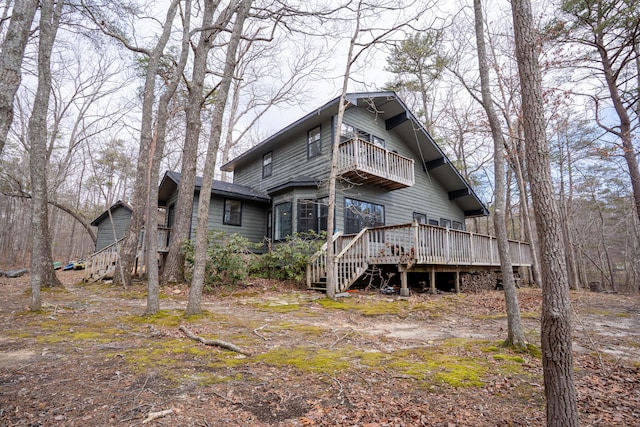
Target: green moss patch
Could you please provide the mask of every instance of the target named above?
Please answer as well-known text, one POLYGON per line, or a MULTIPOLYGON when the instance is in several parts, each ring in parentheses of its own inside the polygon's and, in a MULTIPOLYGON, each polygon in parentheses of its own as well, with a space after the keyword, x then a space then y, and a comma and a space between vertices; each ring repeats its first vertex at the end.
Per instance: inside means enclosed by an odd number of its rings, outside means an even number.
POLYGON ((304 372, 322 373, 331 375, 337 372, 344 371, 350 367, 348 353, 344 350, 333 350, 305 347, 298 347, 296 348, 276 348, 257 356, 256 359, 264 363, 275 366, 290 366, 304 372))
POLYGON ((253 303, 252 305, 256 308, 261 311, 265 311, 281 313, 287 313, 300 310, 300 304, 296 303, 289 303, 285 301, 271 301, 273 302, 259 303, 253 303))
POLYGON ((327 298, 318 299, 316 302, 326 309, 353 311, 365 316, 370 316, 395 315, 401 317, 405 317, 412 313, 427 312, 431 315, 435 313, 439 310, 437 303, 425 302, 413 302, 409 300, 399 299, 381 299, 378 297, 353 297, 351 298, 343 298, 334 300, 327 298))
POLYGON ((492 357, 496 360, 504 361, 505 360, 512 361, 520 364, 525 363, 525 361, 522 357, 513 355, 499 354, 497 354, 492 357))
POLYGON ((187 322, 191 323, 206 319, 212 321, 220 321, 225 319, 225 317, 214 314, 205 310, 198 314, 188 316, 187 317, 183 311, 175 310, 159 310, 156 314, 150 315, 126 315, 120 317, 120 321, 127 324, 145 325, 150 324, 158 326, 171 327, 177 327, 181 324, 187 322))

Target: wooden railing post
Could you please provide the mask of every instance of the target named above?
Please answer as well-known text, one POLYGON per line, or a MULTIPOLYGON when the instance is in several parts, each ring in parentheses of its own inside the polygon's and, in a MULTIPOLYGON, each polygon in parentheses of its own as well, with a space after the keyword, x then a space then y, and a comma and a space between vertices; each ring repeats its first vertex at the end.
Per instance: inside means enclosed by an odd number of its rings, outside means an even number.
POLYGON ((415 263, 418 258, 418 251, 420 247, 419 242, 419 229, 420 227, 416 219, 412 223, 413 246, 410 250, 411 259, 412 263, 415 263))

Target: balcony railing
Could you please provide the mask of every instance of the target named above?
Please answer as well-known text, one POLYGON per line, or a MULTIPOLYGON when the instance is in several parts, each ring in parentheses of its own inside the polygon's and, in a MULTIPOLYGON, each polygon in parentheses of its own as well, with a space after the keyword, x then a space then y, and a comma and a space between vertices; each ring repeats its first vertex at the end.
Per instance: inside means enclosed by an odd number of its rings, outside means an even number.
POLYGON ((376 184, 391 190, 413 186, 415 182, 414 171, 414 160, 385 149, 369 142, 358 138, 353 138, 341 143, 339 147, 338 173, 353 182, 358 183, 369 183, 376 184))

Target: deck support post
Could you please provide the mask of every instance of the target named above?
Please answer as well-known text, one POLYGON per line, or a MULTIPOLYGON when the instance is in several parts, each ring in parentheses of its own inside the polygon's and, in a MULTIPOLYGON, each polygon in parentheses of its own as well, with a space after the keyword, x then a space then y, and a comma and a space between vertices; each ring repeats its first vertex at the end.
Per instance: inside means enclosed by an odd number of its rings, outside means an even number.
POLYGON ((455 273, 455 293, 458 294, 460 293, 460 272, 458 268, 455 273))
POLYGON ((409 289, 408 286, 408 273, 406 269, 401 267, 399 268, 401 285, 400 292, 400 296, 407 297, 410 295, 409 289))
POLYGON ((432 295, 436 295, 437 291, 436 290, 436 273, 435 269, 431 269, 430 276, 430 291, 432 295))

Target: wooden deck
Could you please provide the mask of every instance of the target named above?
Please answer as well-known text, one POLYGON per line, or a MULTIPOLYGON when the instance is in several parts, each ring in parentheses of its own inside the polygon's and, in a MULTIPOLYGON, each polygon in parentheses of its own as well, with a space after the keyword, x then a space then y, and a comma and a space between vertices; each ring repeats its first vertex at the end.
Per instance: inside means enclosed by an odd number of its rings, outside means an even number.
MULTIPOLYGON (((452 271, 469 270, 491 267, 501 267, 495 237, 435 226, 414 223, 410 224, 369 228, 365 228, 355 235, 340 235, 335 239, 336 261, 337 292, 345 292, 370 266, 391 265, 397 266, 406 283, 406 273, 413 271, 452 271)), ((312 257, 307 269, 307 284, 309 288, 320 287, 326 277, 326 247, 312 257)), ((532 262, 531 250, 529 244, 517 241, 509 241, 513 267, 530 266, 532 262)))

